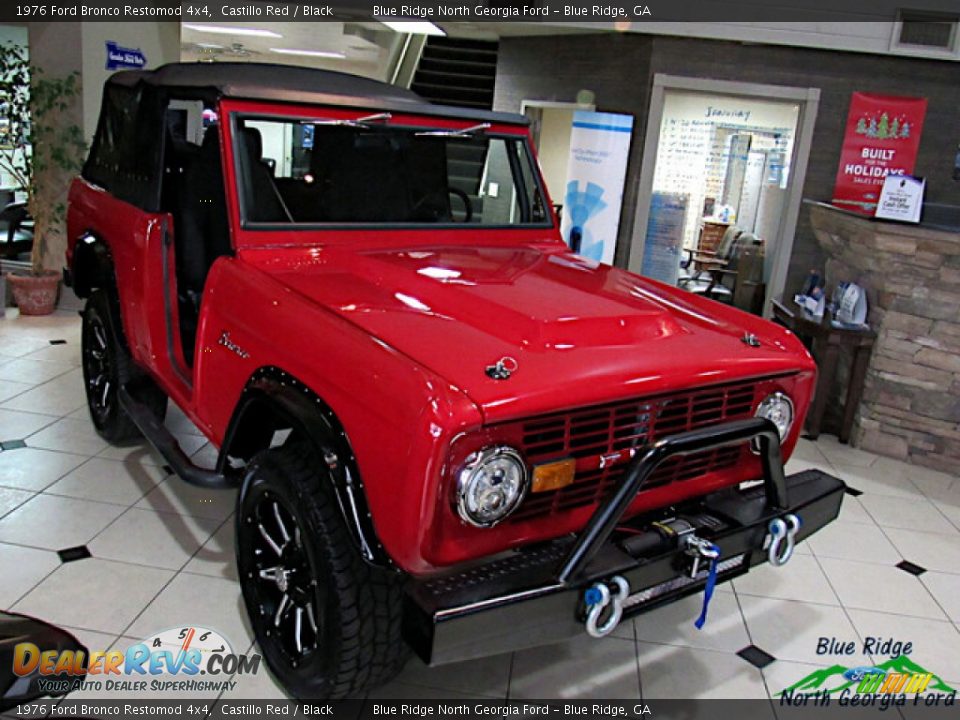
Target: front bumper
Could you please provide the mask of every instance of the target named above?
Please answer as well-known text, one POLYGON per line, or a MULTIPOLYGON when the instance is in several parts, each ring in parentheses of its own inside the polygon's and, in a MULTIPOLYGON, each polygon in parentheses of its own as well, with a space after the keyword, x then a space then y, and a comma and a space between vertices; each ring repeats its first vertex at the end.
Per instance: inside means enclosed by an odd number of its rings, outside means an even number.
POLYGON ((405 605, 404 638, 426 663, 439 665, 557 642, 585 632, 585 590, 598 582, 608 583, 616 575, 628 581, 631 593, 623 604, 624 620, 704 589, 707 564, 691 568, 691 555, 682 547, 654 535, 650 523, 678 516, 695 528, 695 534, 718 546, 717 583, 728 581, 767 560, 770 522, 794 514, 803 521, 794 539, 802 541, 837 517, 846 485, 840 480, 820 471, 806 471, 784 478, 777 432, 768 420, 752 419, 664 438, 635 460, 618 490, 599 507, 582 533, 520 550, 450 575, 409 583, 405 605), (653 470, 671 456, 750 441, 757 444, 764 470, 763 484, 744 490, 733 487, 701 497, 651 517, 631 520, 624 540, 622 516, 653 470))

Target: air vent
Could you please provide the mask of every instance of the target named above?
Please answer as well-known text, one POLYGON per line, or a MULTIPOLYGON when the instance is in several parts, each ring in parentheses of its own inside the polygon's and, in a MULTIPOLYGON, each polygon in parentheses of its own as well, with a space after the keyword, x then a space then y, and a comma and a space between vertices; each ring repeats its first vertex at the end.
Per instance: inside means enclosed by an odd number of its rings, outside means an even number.
POLYGON ((956 35, 959 17, 908 11, 901 11, 899 18, 899 31, 897 45, 904 47, 924 48, 951 51, 953 47, 956 35))

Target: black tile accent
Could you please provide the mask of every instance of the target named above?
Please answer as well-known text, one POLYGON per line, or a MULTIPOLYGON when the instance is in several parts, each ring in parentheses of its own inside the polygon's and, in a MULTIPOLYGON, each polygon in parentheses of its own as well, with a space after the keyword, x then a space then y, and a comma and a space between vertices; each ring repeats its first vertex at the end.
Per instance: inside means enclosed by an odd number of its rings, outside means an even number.
POLYGON ((748 662, 756 668, 761 669, 769 665, 777 659, 755 645, 750 645, 735 653, 748 662))
POLYGON ((856 497, 863 495, 864 492, 850 486, 847 486, 845 489, 846 494, 856 497))
POLYGON ((63 549, 58 551, 58 555, 63 563, 71 562, 92 557, 91 553, 85 545, 84 545, 63 549))
POLYGON ((17 439, 15 440, 11 440, 0 442, 0 449, 5 451, 10 450, 19 449, 27 447, 25 441, 21 439, 17 439))
POLYGON ((905 560, 897 564, 896 567, 906 572, 916 576, 924 574, 927 570, 926 568, 905 560))
POLYGON ((67 341, 63 339, 54 339, 49 341, 50 346, 51 345, 62 345, 67 344, 67 341))
POLYGON ((173 468, 169 465, 163 465, 162 468, 168 475, 172 475, 175 472, 173 468))

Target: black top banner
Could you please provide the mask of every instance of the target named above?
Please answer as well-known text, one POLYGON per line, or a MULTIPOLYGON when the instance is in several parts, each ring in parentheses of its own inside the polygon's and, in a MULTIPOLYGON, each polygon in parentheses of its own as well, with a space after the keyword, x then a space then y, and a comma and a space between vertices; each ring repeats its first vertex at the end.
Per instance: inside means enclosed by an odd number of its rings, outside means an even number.
POLYGON ((699 21, 720 22, 892 22, 903 11, 923 11, 931 21, 960 17, 960 0, 615 0, 608 2, 586 2, 582 0, 365 0, 194 0, 188 2, 171 2, 167 0, 38 0, 32 1, 4 0, 0 5, 0 22, 98 21, 267 22, 337 22, 383 20, 428 20, 432 22, 537 22, 591 24, 699 21))

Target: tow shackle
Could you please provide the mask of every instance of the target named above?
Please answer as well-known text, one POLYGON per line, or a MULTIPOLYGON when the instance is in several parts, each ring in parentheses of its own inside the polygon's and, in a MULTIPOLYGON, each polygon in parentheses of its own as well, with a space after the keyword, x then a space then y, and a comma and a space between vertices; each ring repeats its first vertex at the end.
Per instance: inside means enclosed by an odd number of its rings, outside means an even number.
POLYGON ((586 591, 585 598, 589 608, 587 614, 585 625, 588 635, 595 638, 601 638, 611 633, 619 625, 623 612, 623 604, 628 597, 630 592, 629 584, 626 579, 619 575, 612 578, 610 582, 618 587, 615 595, 611 593, 608 583, 604 582, 597 582, 586 591), (601 625, 600 618, 608 606, 611 606, 609 616, 601 625))
POLYGON ((771 565, 778 567, 785 565, 792 557, 795 549, 796 535, 802 524, 801 519, 796 515, 791 513, 782 518, 776 518, 770 521, 768 528, 769 532, 768 539, 769 543, 768 552, 768 560, 771 565))

